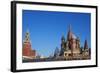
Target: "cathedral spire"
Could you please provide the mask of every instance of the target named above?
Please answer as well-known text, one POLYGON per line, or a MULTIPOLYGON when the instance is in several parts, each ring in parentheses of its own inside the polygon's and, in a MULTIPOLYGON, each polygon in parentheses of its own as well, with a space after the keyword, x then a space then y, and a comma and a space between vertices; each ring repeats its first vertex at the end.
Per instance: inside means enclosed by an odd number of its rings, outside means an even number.
POLYGON ((68 32, 67 36, 67 40, 71 40, 72 36, 71 25, 70 23, 68 32))
POLYGON ((88 49, 87 39, 86 41, 85 39, 84 48, 84 49, 88 49))

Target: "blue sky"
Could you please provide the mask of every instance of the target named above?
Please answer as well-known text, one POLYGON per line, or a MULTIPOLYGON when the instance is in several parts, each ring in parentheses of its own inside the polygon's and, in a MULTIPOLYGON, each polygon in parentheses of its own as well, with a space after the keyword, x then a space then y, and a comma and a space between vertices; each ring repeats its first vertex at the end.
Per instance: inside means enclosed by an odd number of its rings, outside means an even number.
POLYGON ((77 36, 79 37, 81 42, 80 42, 82 47, 84 44, 85 39, 87 39, 89 47, 91 47, 91 36, 90 38, 91 32, 90 34, 91 30, 91 27, 90 29, 91 25, 90 26, 91 22, 91 14, 89 13, 83 13, 67 12, 59 12, 47 11, 43 11, 27 10, 23 10, 22 17, 22 39, 26 38, 25 37, 25 34, 27 30, 29 30, 31 43, 32 47, 33 50, 34 48, 37 52, 39 54, 43 56, 48 56, 53 54, 56 47, 58 47, 60 50, 61 40, 62 35, 64 35, 66 39, 67 38, 68 28, 69 30, 69 25, 71 25, 72 32, 77 36))

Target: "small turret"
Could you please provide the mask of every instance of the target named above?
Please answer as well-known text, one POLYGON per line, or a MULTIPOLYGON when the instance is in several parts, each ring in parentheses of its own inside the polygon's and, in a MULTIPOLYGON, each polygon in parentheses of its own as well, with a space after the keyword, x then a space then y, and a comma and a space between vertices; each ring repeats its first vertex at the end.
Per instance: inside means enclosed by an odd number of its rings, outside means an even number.
POLYGON ((65 41, 65 39, 64 34, 61 39, 62 43, 66 42, 65 41))
POLYGON ((80 41, 79 37, 77 37, 76 42, 76 48, 80 48, 80 41))
POLYGON ((61 48, 64 49, 65 49, 65 38, 66 37, 62 36, 61 41, 61 48))

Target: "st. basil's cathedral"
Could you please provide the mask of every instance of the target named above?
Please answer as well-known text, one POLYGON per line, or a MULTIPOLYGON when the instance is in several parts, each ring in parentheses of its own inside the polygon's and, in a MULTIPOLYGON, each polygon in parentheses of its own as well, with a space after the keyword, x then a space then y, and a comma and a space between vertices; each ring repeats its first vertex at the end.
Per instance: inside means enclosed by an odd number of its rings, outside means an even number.
MULTIPOLYGON (((91 57, 91 48, 88 47, 87 39, 86 41, 85 39, 84 46, 80 45, 81 43, 80 42, 80 38, 75 36, 75 33, 74 35, 71 29, 71 24, 69 27, 68 33, 66 37, 66 39, 63 35, 61 38, 61 48, 59 49, 60 51, 55 54, 54 52, 54 56, 50 57, 49 56, 46 60, 46 57, 44 61, 47 61, 49 59, 50 60, 51 58, 51 61, 54 60, 52 61, 57 60, 74 60, 78 59, 76 60, 90 59, 91 57)), ((34 61, 34 59, 37 59, 37 54, 36 50, 34 49, 32 49, 31 42, 28 30, 25 35, 25 39, 23 41, 23 47, 22 52, 23 60, 30 60, 34 61)), ((40 59, 41 62, 41 58, 42 57, 38 57, 38 59, 40 59)))

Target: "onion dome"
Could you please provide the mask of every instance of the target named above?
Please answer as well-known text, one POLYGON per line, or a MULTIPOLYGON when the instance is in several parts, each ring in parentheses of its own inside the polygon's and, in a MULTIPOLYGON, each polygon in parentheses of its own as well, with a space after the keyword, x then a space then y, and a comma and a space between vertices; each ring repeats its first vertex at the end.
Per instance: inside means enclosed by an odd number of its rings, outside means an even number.
POLYGON ((71 37, 72 39, 76 39, 77 38, 73 33, 71 37))

